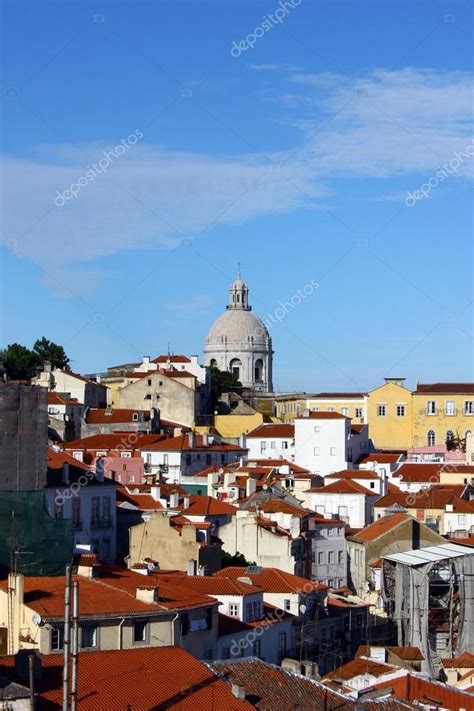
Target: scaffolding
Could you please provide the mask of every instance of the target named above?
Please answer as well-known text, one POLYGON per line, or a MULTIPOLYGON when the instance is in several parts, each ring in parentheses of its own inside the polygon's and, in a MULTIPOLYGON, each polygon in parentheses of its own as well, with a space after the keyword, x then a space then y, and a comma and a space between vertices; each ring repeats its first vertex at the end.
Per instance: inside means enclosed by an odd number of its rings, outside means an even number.
POLYGON ((440 674, 442 657, 453 657, 461 651, 474 652, 473 606, 474 600, 474 548, 450 543, 386 556, 383 565, 383 596, 387 614, 397 623, 398 646, 415 646, 421 650, 425 659, 421 669, 436 679, 440 674))
POLYGON ((72 520, 52 518, 47 510, 44 491, 0 491, 0 573, 15 572, 30 576, 46 575, 50 576, 64 574, 66 564, 71 562, 73 553, 73 541, 72 520))

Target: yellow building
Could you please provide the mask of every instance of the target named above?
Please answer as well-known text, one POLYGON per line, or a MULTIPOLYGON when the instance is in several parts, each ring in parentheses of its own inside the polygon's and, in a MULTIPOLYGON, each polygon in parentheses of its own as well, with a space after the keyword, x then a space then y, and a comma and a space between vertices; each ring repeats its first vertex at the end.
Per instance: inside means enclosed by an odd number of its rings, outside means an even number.
POLYGON ((292 393, 288 394, 275 396, 275 413, 277 418, 282 422, 293 422, 295 418, 301 415, 306 408, 307 397, 305 393, 292 393))
POLYGON ((463 439, 474 431, 474 383, 436 383, 434 384, 418 384, 413 394, 413 446, 418 447, 441 444, 452 438, 457 439, 463 439))
POLYGON ((368 397, 368 414, 369 436, 377 449, 407 449, 412 446, 412 392, 404 386, 404 379, 396 378, 385 378, 385 384, 369 392, 368 397))
POLYGON ((275 406, 276 416, 283 422, 293 422, 295 418, 303 414, 304 410, 310 410, 318 412, 337 412, 353 419, 354 423, 363 423, 367 422, 367 394, 363 393, 349 393, 319 393, 315 394, 297 393, 277 397, 275 401, 275 406))

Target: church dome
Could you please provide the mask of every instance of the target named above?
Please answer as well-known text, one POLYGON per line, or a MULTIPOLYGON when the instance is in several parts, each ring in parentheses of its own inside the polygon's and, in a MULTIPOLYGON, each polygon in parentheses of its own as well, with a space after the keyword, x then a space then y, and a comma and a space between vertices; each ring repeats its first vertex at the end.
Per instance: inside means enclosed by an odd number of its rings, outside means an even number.
POLYGON ((229 287, 229 299, 226 311, 219 316, 210 329, 206 341, 204 351, 206 365, 218 367, 222 371, 228 371, 234 374, 244 387, 266 392, 272 391, 272 342, 267 328, 262 320, 257 316, 253 314, 248 298, 249 290, 241 278, 239 269, 237 278, 229 287))
POLYGON ((207 346, 218 346, 226 343, 228 347, 236 346, 243 347, 247 344, 249 346, 267 348, 269 339, 269 333, 263 322, 249 310, 228 309, 214 322, 209 331, 207 339, 207 346))

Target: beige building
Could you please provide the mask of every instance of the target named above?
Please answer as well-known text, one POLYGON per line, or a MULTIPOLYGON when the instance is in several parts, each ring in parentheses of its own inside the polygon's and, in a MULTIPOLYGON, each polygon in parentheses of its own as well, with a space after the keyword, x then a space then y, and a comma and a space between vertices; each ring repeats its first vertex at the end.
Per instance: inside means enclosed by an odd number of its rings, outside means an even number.
MULTIPOLYGON (((217 643, 217 601, 204 595, 181 590, 176 584, 160 582, 159 576, 141 574, 113 567, 102 568, 96 577, 96 568, 88 565, 80 569, 86 574, 73 576, 73 581, 77 581, 79 593, 79 642, 81 651, 112 650, 174 645, 181 646, 199 658, 211 658, 217 643)), ((15 654, 21 649, 35 649, 44 654, 57 653, 63 650, 64 630, 64 601, 65 577, 24 577, 20 574, 10 574, 8 580, 0 582, 0 628, 6 630, 8 654, 15 654)))
POLYGON ((221 548, 219 544, 212 544, 210 534, 210 523, 203 521, 194 522, 182 515, 172 516, 164 512, 157 511, 147 514, 147 520, 129 528, 129 554, 126 559, 127 567, 132 568, 142 565, 147 558, 159 563, 161 569, 166 569, 198 572, 199 569, 204 569, 208 572, 213 572, 220 568, 221 558, 221 548))

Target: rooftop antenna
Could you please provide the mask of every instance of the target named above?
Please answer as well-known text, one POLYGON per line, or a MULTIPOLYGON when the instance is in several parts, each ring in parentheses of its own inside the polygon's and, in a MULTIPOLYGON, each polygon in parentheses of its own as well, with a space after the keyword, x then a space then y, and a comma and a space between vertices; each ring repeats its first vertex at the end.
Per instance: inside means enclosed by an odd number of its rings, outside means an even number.
POLYGON ((240 261, 238 261, 237 266, 237 278, 240 279, 241 279, 241 265, 240 261))

